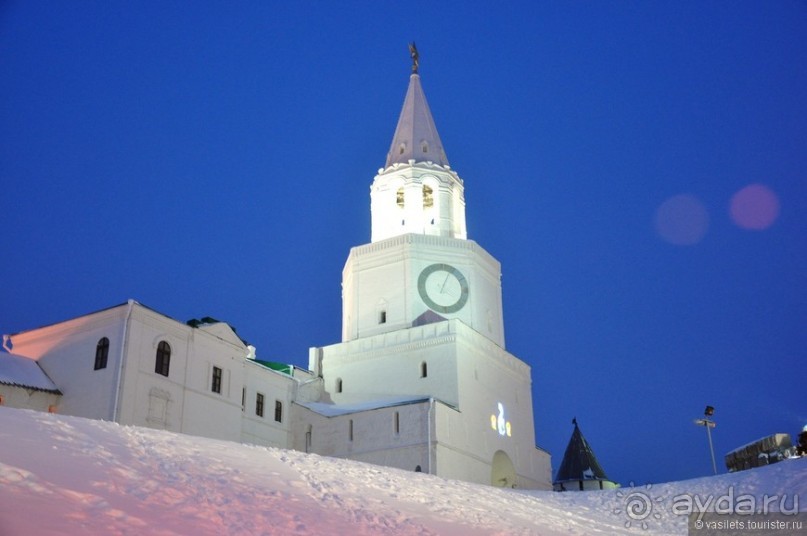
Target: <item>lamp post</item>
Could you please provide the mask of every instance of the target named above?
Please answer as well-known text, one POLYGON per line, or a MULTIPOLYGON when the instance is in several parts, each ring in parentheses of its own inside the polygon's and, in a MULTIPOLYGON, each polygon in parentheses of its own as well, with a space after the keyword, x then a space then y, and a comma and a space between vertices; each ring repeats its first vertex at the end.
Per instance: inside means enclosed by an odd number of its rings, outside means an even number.
POLYGON ((714 407, 707 405, 704 412, 704 418, 694 420, 695 424, 702 426, 706 428, 714 474, 717 475, 717 470, 712 439, 711 434, 711 428, 715 428, 716 423, 709 418, 714 414, 714 407))

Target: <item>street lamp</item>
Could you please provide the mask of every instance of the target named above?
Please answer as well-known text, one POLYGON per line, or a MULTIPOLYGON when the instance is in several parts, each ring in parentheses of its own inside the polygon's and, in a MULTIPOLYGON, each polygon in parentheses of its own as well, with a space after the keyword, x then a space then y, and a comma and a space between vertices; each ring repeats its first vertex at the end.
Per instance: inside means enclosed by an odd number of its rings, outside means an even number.
POLYGON ((710 451, 714 474, 717 475, 717 470, 712 439, 711 436, 711 428, 715 428, 716 423, 708 418, 714 414, 714 407, 707 405, 704 412, 704 418, 694 420, 695 424, 702 426, 706 428, 710 451))

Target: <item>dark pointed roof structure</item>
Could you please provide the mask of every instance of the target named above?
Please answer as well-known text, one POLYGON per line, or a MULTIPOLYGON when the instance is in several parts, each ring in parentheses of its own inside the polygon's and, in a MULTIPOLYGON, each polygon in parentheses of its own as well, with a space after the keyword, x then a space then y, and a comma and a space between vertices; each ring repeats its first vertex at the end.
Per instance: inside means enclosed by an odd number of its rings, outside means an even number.
POLYGON ((385 168, 397 163, 408 164, 411 159, 416 162, 425 162, 429 161, 442 166, 448 166, 448 161, 422 88, 417 68, 419 62, 416 49, 412 52, 413 45, 409 45, 413 56, 413 71, 411 75, 407 92, 390 149, 388 153, 385 168))
POLYGON ((575 418, 573 419, 574 429, 555 479, 555 483, 561 483, 571 481, 594 480, 599 480, 610 481, 598 461, 591 447, 581 432, 575 418))

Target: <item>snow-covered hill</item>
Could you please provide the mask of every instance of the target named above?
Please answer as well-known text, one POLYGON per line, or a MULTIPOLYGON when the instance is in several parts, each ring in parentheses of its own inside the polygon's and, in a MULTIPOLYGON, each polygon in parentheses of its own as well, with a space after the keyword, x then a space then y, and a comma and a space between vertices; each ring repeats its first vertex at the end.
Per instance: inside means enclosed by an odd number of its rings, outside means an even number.
POLYGON ((584 493, 521 492, 441 479, 433 476, 290 451, 237 444, 103 422, 0 407, 0 532, 3 536, 67 534, 130 535, 248 535, 271 534, 429 535, 534 534, 546 535, 633 534, 686 534, 687 516, 673 514, 671 504, 683 495, 696 494, 703 501, 726 494, 787 495, 786 507, 792 507, 792 496, 807 494, 807 459, 791 460, 765 468, 735 474, 638 488, 584 493))

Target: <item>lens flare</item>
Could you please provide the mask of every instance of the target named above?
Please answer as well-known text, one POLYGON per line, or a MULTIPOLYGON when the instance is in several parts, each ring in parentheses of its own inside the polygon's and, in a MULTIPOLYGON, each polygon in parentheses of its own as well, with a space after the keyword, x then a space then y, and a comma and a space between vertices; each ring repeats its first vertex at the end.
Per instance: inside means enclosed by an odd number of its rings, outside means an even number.
POLYGON ((742 228, 750 230, 764 230, 771 226, 778 217, 780 206, 778 196, 767 187, 761 184, 752 184, 740 190, 732 196, 730 204, 730 215, 735 224, 742 228))
POLYGON ((655 227, 661 238, 670 243, 677 245, 692 245, 700 242, 708 229, 709 219, 707 210, 702 202, 695 196, 688 194, 681 194, 672 197, 663 202, 656 211, 655 218, 655 227))

